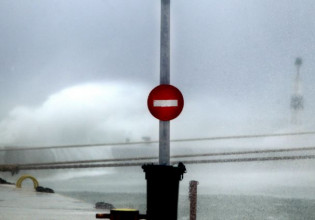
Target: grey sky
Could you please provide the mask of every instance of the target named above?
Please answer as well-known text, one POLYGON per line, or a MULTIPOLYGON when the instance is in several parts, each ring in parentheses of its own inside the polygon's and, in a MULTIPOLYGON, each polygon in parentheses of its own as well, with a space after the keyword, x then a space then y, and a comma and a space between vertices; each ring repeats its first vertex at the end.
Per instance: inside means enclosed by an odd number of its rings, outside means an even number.
MULTIPOLYGON (((158 84, 159 64, 159 1, 46 1, 1 1, 0 12, 1 82, 2 116, 16 105, 38 105, 50 95, 70 86, 86 82, 118 80, 131 82, 140 81, 153 87, 158 84)), ((315 79, 313 75, 315 57, 313 53, 314 49, 315 21, 313 13, 315 5, 312 1, 203 1, 183 1, 172 1, 172 33, 171 82, 182 90, 185 96, 195 98, 201 94, 207 94, 209 98, 225 100, 227 106, 232 99, 249 107, 285 109, 288 105, 294 71, 293 63, 296 56, 302 56, 305 60, 302 70, 303 78, 306 83, 304 89, 308 106, 314 107, 309 96, 315 94, 311 84, 315 79)))
MULTIPOLYGON (((154 69, 147 66, 153 63, 158 63, 158 59, 149 59, 151 50, 157 54, 158 43, 153 43, 151 39, 158 41, 158 36, 153 37, 154 28, 157 24, 150 25, 150 12, 147 10, 157 11, 153 5, 146 6, 142 4, 146 11, 142 10, 136 3, 115 3, 115 1, 97 1, 93 3, 86 1, 39 1, 33 2, 17 1, 11 2, 3 1, 1 7, 1 57, 3 81, 6 98, 9 90, 12 98, 25 103, 42 101, 49 95, 68 86, 84 82, 115 79, 127 79, 145 76, 152 77, 154 73, 146 74, 143 69, 154 69)), ((154 21, 154 16, 151 20, 154 21)))
MULTIPOLYGON (((221 133, 244 133, 255 130, 260 131, 258 123, 262 126, 268 125, 266 129, 282 129, 289 125, 290 112, 289 105, 295 71, 294 61, 297 56, 303 57, 302 75, 305 101, 304 121, 312 122, 312 113, 315 107, 311 99, 315 94, 314 84, 315 56, 315 21, 313 13, 315 6, 314 1, 243 1, 211 1, 207 0, 191 1, 172 1, 171 40, 171 83, 182 90, 186 102, 183 114, 174 123, 175 127, 204 127, 203 131, 216 128, 221 133)), ((4 120, 14 108, 20 106, 38 108, 48 101, 50 96, 70 87, 88 83, 111 83, 135 85, 145 88, 143 98, 139 103, 143 108, 140 114, 147 112, 145 105, 145 97, 159 82, 159 2, 142 0, 124 1, 81 1, 44 0, 40 1, 0 1, 0 41, 1 85, 0 89, 1 115, 4 120)), ((197 132, 184 131, 175 129, 173 134, 177 136, 195 136, 197 132)), ((212 132, 200 132, 204 135, 217 133, 212 132)))

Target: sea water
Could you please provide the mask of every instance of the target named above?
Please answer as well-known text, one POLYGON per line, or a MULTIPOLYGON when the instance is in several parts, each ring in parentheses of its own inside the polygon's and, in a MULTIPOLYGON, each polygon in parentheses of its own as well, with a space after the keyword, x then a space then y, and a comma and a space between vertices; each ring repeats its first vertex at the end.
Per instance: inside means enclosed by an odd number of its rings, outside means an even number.
MULTIPOLYGON (((273 219, 282 220, 293 219, 291 220, 307 219, 315 219, 315 200, 309 199, 279 198, 268 196, 227 195, 198 195, 197 210, 197 219, 202 220, 221 219, 226 220, 230 219, 249 220, 263 220, 273 219)), ((93 206, 97 202, 101 201, 113 204, 117 208, 134 208, 140 210, 140 213, 145 213, 146 209, 146 195, 141 193, 108 193, 86 192, 62 192, 62 194, 83 200, 89 203, 93 206)), ((178 212, 178 220, 189 220, 189 200, 187 195, 179 195, 178 212)))

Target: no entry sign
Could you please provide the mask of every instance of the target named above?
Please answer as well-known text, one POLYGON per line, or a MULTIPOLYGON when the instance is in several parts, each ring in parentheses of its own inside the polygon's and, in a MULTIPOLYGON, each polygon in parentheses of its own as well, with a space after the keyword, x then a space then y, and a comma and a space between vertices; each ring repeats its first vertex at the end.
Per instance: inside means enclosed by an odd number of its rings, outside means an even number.
POLYGON ((150 113, 155 117, 160 120, 164 121, 168 121, 173 119, 177 117, 181 112, 183 108, 184 104, 184 100, 182 95, 180 91, 175 87, 171 85, 160 85, 156 87, 150 92, 150 93, 148 97, 147 103, 150 113))

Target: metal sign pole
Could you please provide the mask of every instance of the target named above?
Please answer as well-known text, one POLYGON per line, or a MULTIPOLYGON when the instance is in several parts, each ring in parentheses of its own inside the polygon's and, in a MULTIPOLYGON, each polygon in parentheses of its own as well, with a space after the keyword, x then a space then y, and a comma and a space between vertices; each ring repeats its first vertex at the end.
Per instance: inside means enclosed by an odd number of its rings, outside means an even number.
MULTIPOLYGON (((160 48, 160 84, 170 84, 170 0, 161 0, 161 25, 160 48)), ((170 165, 170 121, 160 121, 159 130, 159 165, 170 165)))

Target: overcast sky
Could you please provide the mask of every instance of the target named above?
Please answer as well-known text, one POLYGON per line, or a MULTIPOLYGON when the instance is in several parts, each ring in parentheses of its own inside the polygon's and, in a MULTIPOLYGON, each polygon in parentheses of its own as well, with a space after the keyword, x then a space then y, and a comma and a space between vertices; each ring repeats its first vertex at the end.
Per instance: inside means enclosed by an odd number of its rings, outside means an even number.
MULTIPOLYGON (((174 137, 203 136, 222 134, 235 134, 259 131, 271 131, 286 129, 290 124, 290 97, 293 91, 293 81, 296 69, 293 63, 298 55, 304 59, 301 71, 305 108, 303 115, 306 128, 311 129, 314 124, 312 113, 315 109, 313 98, 315 94, 315 54, 315 2, 311 0, 276 0, 225 0, 217 1, 205 0, 191 1, 172 1, 171 10, 171 83, 181 90, 185 99, 185 106, 181 116, 173 122, 173 131, 174 137)), ((72 94, 64 98, 65 91, 84 92, 94 85, 104 91, 114 87, 120 88, 115 97, 108 100, 103 96, 91 110, 90 115, 96 110, 108 106, 117 106, 110 113, 98 113, 106 118, 119 118, 132 109, 139 109, 133 114, 144 115, 146 121, 153 130, 150 134, 140 131, 138 136, 156 134, 156 120, 151 117, 146 107, 146 98, 151 89, 159 84, 159 48, 160 2, 143 0, 119 1, 115 0, 73 1, 54 0, 28 1, 23 0, 7 1, 0 1, 0 103, 1 133, 7 132, 9 124, 15 124, 11 129, 16 130, 16 127, 29 127, 29 124, 21 126, 25 117, 30 118, 28 123, 43 124, 38 117, 38 110, 44 114, 50 111, 49 119, 60 118, 60 114, 69 114, 70 122, 74 111, 80 112, 85 106, 89 105, 87 100, 80 100, 82 108, 69 107, 66 113, 60 113, 66 103, 71 106, 72 94), (53 98, 63 100, 67 98, 70 101, 58 102, 46 109, 53 98), (135 108, 122 102, 129 99, 134 101, 135 108), (104 97, 106 100, 103 107, 100 102, 104 97)), ((124 131, 126 123, 117 122, 124 131)), ((139 125, 129 126, 130 130, 138 129, 139 125)), ((15 141, 12 135, 10 141, 2 138, 3 142, 15 141)), ((137 124, 135 120, 130 120, 131 124, 137 124)), ((87 112, 84 121, 90 117, 87 112)))

